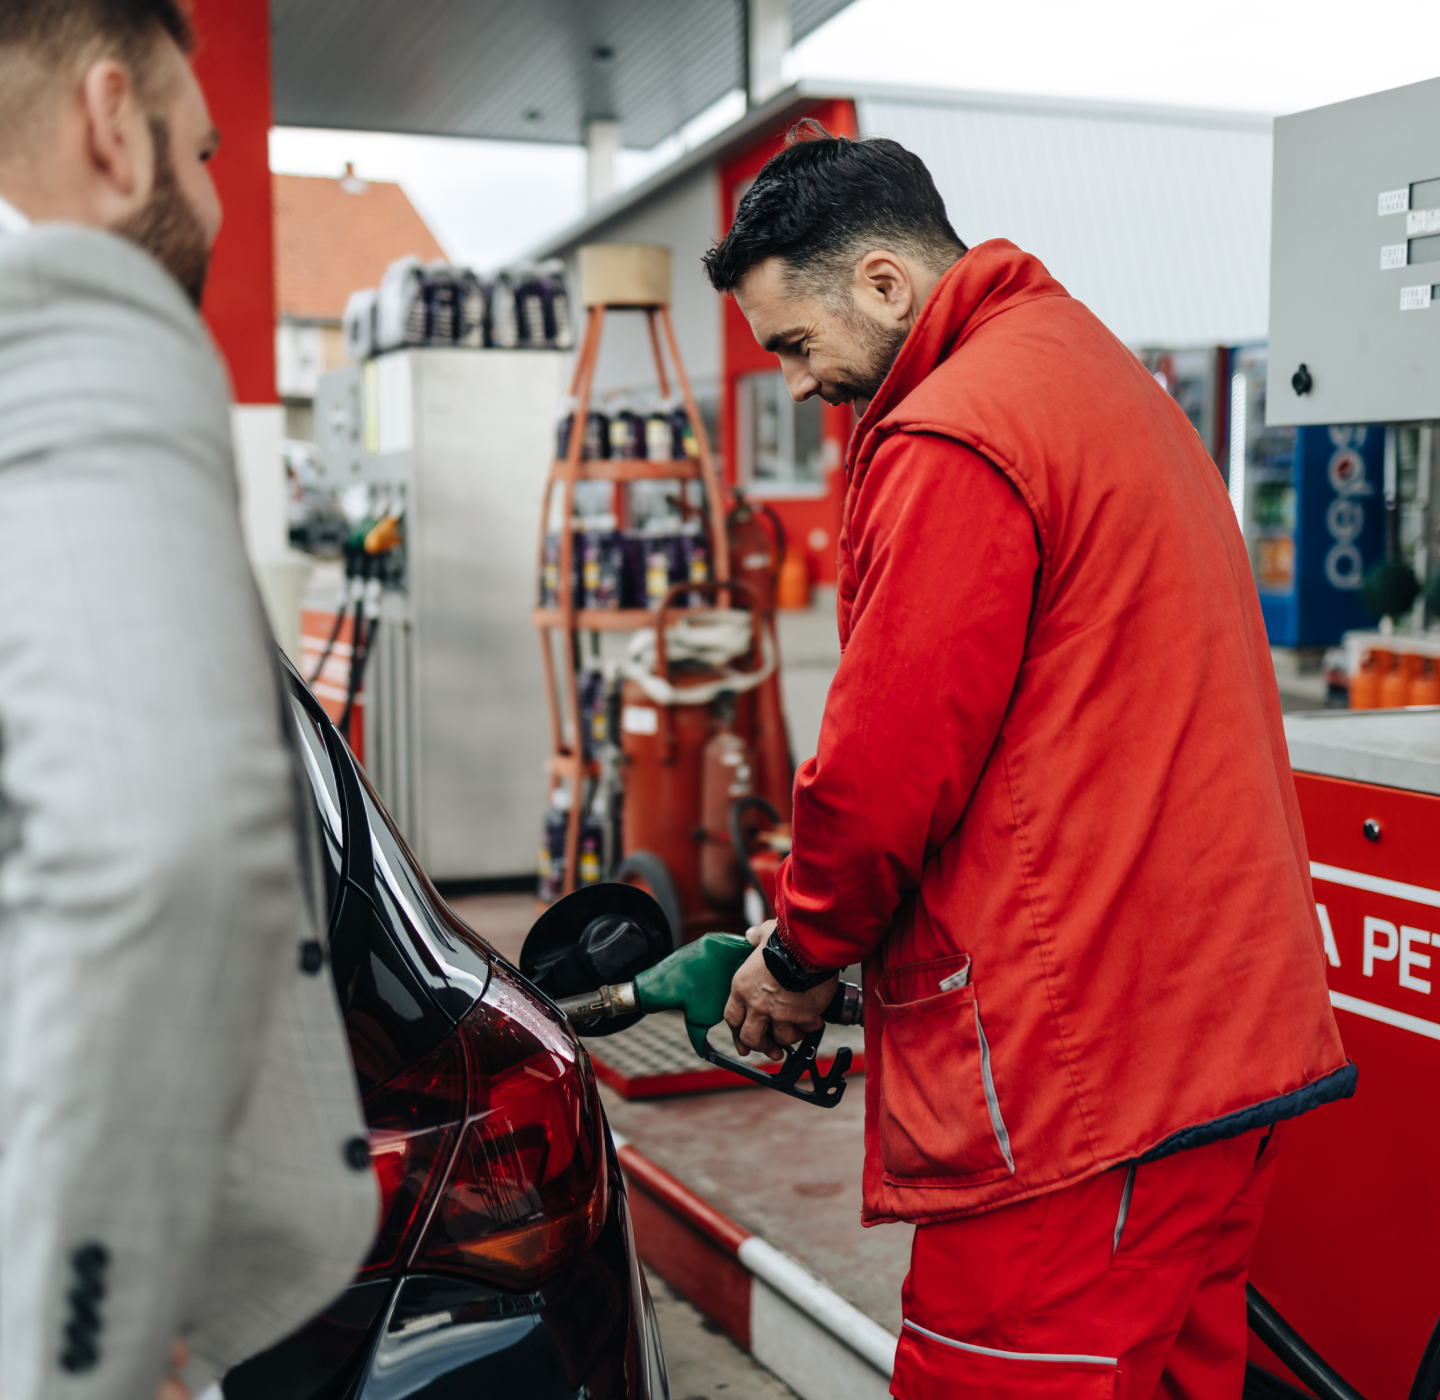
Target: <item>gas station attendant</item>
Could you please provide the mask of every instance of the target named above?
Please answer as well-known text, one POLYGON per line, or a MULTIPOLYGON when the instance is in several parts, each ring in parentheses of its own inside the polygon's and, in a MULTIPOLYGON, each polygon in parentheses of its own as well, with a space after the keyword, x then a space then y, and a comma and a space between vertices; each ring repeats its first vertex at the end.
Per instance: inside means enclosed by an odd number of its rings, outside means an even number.
POLYGON ((1288 1119, 1355 1091, 1333 1016, 1271 659, 1246 550, 1221 476, 1185 415, 1126 348, 1034 258, 999 238, 965 249, 921 160, 892 141, 835 139, 810 123, 761 171, 705 265, 716 289, 734 294, 759 343, 779 356, 793 398, 856 404, 839 554, 840 663, 826 705, 818 752, 796 775, 793 852, 778 881, 777 916, 735 978, 726 1017, 739 1047, 771 1054, 818 1026, 839 969, 863 959, 866 1037, 865 1223, 917 1223, 892 1390, 897 1397, 1239 1397, 1244 1382, 1246 1269, 1288 1119))

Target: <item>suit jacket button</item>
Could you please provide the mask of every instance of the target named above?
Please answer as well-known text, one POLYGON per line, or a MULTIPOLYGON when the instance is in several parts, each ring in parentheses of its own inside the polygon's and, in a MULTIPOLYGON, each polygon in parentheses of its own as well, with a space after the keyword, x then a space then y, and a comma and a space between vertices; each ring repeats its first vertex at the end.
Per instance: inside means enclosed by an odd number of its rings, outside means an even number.
POLYGON ((343 1151, 344 1160, 351 1169, 358 1172, 369 1170, 371 1163, 370 1152, 367 1139, 357 1136, 350 1139, 345 1143, 343 1151))
POLYGON ((308 940, 300 943, 300 969, 307 975, 317 975, 321 970, 324 963, 324 954, 322 946, 318 941, 308 940))
POLYGON ((88 1342, 73 1338, 63 1352, 60 1359, 61 1367, 67 1372, 74 1374, 91 1370, 98 1363, 98 1350, 92 1341, 88 1342))

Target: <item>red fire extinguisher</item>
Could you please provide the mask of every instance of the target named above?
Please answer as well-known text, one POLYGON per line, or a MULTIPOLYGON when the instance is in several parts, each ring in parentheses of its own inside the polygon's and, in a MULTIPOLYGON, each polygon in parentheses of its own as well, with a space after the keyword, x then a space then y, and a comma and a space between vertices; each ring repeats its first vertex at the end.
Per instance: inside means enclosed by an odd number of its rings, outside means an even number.
MULTIPOLYGON (((735 504, 726 518, 732 576, 750 588, 773 646, 778 651, 774 614, 778 576, 786 550, 786 534, 779 516, 768 504, 750 502, 741 490, 735 489, 735 504)), ((764 796, 787 818, 790 812, 793 771, 778 670, 757 690, 753 703, 753 734, 756 773, 753 790, 764 796)))
POLYGON ((701 762, 701 820, 700 885, 705 898, 719 909, 734 909, 740 904, 743 891, 740 858, 731 841, 730 814, 734 802, 753 793, 753 755, 748 743, 734 731, 735 695, 725 691, 713 704, 719 725, 703 747, 701 762))
POLYGON ((748 586, 762 613, 770 614, 775 606, 775 588, 780 563, 785 554, 786 542, 784 527, 775 511, 766 504, 755 505, 737 488, 734 493, 736 503, 727 517, 727 531, 732 577, 748 586))

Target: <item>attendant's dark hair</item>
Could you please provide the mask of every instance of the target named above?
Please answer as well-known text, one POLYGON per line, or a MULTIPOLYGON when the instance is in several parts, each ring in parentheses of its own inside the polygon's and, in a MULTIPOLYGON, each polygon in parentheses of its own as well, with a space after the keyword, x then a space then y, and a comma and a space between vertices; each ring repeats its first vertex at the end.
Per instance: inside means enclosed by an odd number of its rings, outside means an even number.
POLYGON ((765 165, 739 203, 731 230, 702 260, 712 284, 719 292, 732 292, 750 269, 772 257, 780 258, 795 288, 834 299, 847 290, 857 262, 868 252, 881 248, 910 256, 941 273, 967 251, 947 218, 944 204, 922 160, 893 140, 878 138, 855 140, 833 136, 817 121, 807 118, 790 131, 785 148, 765 165))
POLYGON ((162 101, 158 73, 159 40, 168 37, 187 55, 194 49, 194 35, 189 15, 181 0, 0 0, 0 143, 10 144, 24 129, 42 120, 50 108, 46 100, 62 82, 100 58, 113 57, 128 70, 147 112, 155 113, 162 101))

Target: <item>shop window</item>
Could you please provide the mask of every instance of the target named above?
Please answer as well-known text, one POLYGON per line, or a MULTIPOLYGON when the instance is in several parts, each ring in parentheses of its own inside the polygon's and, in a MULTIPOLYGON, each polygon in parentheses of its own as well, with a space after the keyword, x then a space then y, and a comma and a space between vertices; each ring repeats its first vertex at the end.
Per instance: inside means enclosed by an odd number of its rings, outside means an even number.
POLYGON ((818 396, 797 404, 790 396, 782 373, 770 372, 741 376, 738 382, 740 463, 742 480, 755 495, 794 496, 821 495, 825 491, 821 441, 822 403, 818 396))

